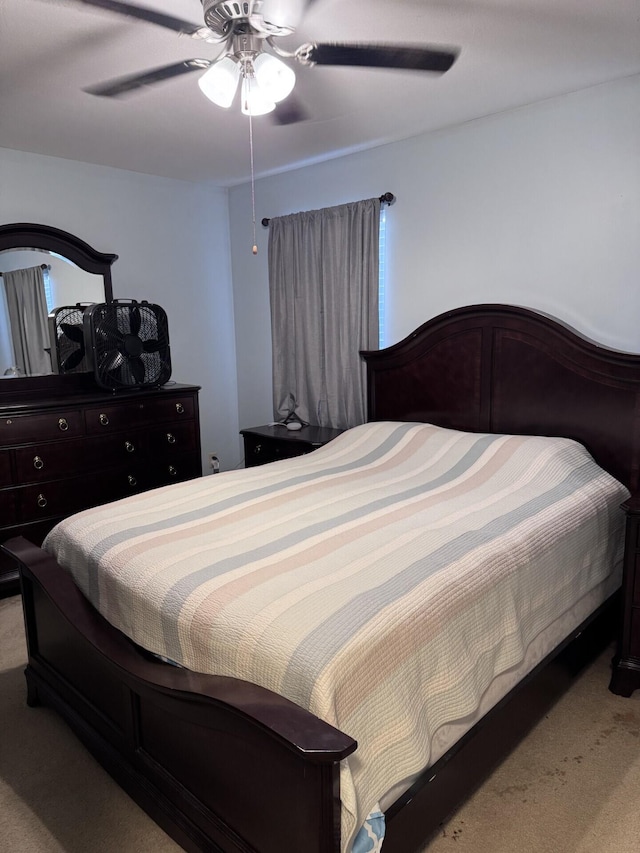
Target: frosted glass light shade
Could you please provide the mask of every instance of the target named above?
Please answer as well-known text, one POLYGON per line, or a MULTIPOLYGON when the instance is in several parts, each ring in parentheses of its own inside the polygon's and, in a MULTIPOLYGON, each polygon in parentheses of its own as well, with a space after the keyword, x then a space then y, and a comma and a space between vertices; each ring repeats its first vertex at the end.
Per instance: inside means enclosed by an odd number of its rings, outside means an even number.
POLYGON ((261 89, 269 99, 277 103, 287 97, 291 92, 295 84, 296 77, 294 71, 286 64, 270 54, 262 53, 255 58, 254 65, 256 81, 261 89))
POLYGON ((243 78, 242 82, 241 97, 241 110, 243 114, 253 116, 262 115, 270 112, 275 109, 275 102, 269 98, 258 84, 254 77, 249 76, 243 78))
POLYGON ((212 65, 198 80, 198 84, 204 95, 216 104, 225 108, 230 107, 234 98, 240 76, 240 67, 231 57, 227 56, 212 65))

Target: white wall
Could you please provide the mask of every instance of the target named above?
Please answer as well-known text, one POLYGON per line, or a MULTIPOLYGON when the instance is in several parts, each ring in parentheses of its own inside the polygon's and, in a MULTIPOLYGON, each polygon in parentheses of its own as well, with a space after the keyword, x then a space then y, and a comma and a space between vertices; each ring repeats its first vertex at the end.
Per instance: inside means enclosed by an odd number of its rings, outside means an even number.
MULTIPOLYGON (((399 340, 424 321, 448 309, 471 303, 502 302, 526 306, 555 315, 595 341, 623 350, 640 352, 640 238, 640 77, 632 77, 433 133, 258 181, 256 185, 257 219, 394 192, 398 199, 388 212, 388 297, 387 344, 399 340)), ((229 192, 238 372, 239 421, 242 428, 272 419, 270 343, 266 229, 260 229, 258 257, 252 257, 250 188, 244 184, 229 192)))
MULTIPOLYGON (((640 260, 640 111, 640 77, 633 77, 434 133, 258 181, 256 187, 257 219, 393 192, 398 197, 388 214, 388 344, 401 339, 421 322, 449 308, 476 302, 508 302, 536 308, 557 316, 595 340, 625 350, 640 352, 640 290, 636 284, 640 260)), ((99 250, 120 255, 113 268, 114 295, 156 301, 168 312, 174 380, 200 384, 203 452, 217 452, 225 469, 238 465, 241 454, 237 428, 268 422, 272 417, 270 328, 267 265, 268 230, 258 226, 258 256, 252 256, 251 195, 248 184, 227 190, 24 153, 0 148, 0 222, 41 222, 72 232, 99 250)))
POLYGON ((0 223, 26 222, 47 224, 74 234, 100 251, 119 254, 112 270, 115 297, 146 299, 162 306, 168 314, 173 373, 172 380, 202 385, 200 398, 203 453, 217 452, 225 468, 233 468, 239 461, 233 302, 231 283, 227 191, 198 184, 148 176, 130 172, 8 150, 0 149, 0 223))

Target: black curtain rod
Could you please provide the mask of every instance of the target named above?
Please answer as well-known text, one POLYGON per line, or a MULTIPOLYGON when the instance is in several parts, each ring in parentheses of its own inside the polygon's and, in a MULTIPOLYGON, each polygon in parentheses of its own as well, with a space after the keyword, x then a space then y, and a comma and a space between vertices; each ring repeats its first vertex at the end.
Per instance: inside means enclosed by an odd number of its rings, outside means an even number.
MULTIPOLYGON (((47 264, 41 264, 40 267, 41 269, 46 270, 50 270, 51 268, 51 266, 47 264)), ((1 271, 0 273, 0 277, 2 277, 4 275, 1 271)))
MULTIPOLYGON (((386 192, 379 197, 380 204, 392 204, 395 200, 395 195, 389 192, 386 192)), ((262 218, 261 223, 264 227, 268 227, 270 220, 269 218, 262 218)))

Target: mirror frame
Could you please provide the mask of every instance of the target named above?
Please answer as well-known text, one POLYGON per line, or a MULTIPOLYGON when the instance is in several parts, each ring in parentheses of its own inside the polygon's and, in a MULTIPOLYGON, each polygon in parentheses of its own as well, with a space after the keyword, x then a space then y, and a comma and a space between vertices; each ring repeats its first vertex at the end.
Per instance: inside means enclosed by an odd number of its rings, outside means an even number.
MULTIPOLYGON (((26 223, 0 224, 0 252, 12 249, 41 250, 53 252, 66 258, 87 272, 103 276, 105 302, 113 301, 111 266, 118 258, 117 254, 99 252, 81 239, 63 230, 42 224, 26 223)), ((76 393, 96 388, 92 373, 83 374, 51 374, 44 376, 13 378, 0 381, 0 400, 6 399, 6 391, 12 396, 37 392, 55 394, 76 393)))

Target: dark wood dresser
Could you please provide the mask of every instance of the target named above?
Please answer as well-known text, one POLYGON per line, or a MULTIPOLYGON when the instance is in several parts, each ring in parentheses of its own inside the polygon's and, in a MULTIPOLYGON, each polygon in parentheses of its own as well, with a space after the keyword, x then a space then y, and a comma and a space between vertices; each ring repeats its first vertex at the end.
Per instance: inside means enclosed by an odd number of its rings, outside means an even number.
POLYGON ((245 467, 251 467, 287 458, 291 458, 308 453, 326 444, 334 438, 341 434, 342 430, 311 425, 307 425, 296 431, 289 431, 282 424, 275 425, 271 424, 244 429, 240 431, 244 441, 245 461, 245 467))
MULTIPOLYGON (((173 383, 159 389, 141 389, 113 394, 95 389, 79 389, 63 395, 52 394, 50 387, 12 394, 12 380, 2 380, 0 399, 0 543, 20 534, 37 545, 59 520, 77 511, 138 492, 201 475, 198 387, 173 383)), ((0 553, 0 597, 19 592, 18 574, 13 563, 0 553)))

